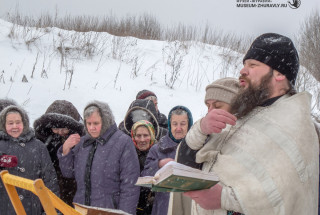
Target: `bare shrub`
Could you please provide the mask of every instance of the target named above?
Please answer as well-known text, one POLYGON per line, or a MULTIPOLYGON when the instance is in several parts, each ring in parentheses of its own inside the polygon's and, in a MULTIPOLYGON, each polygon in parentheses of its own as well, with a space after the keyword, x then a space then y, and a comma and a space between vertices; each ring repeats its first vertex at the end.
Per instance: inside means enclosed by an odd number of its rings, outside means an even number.
POLYGON ((101 67, 106 61, 102 61, 102 60, 104 56, 104 52, 102 52, 100 56, 100 58, 97 66, 95 72, 99 70, 101 67))
POLYGON ((172 89, 176 81, 180 75, 180 72, 183 66, 183 62, 184 58, 187 53, 188 49, 187 51, 185 44, 179 41, 175 41, 173 42, 169 42, 162 50, 164 60, 170 67, 169 71, 166 71, 165 78, 165 82, 168 87, 172 89))
POLYGON ((63 66, 64 68, 65 62, 65 51, 64 44, 61 40, 60 45, 61 46, 57 47, 57 49, 60 54, 60 74, 62 71, 63 66))
POLYGON ((138 77, 139 72, 141 69, 143 62, 143 60, 138 57, 140 56, 136 56, 133 58, 132 67, 131 74, 131 78, 133 78, 133 79, 137 77, 138 77))
POLYGON ((37 62, 38 62, 39 53, 38 51, 36 58, 35 63, 34 63, 31 75, 31 79, 32 78, 34 77, 34 73, 37 62))
POLYGON ((122 61, 126 63, 132 63, 134 60, 133 54, 134 56, 136 52, 137 54, 136 46, 137 48, 137 39, 133 38, 123 37, 113 37, 112 39, 111 52, 112 58, 115 59, 122 61))
POLYGON ((319 115, 320 117, 320 84, 314 77, 310 72, 309 70, 304 67, 303 67, 301 68, 300 68, 296 81, 295 87, 297 91, 298 92, 307 91, 311 93, 313 98, 311 104, 311 110, 313 115, 319 115))
POLYGON ((45 78, 48 79, 48 75, 46 70, 44 69, 43 69, 40 76, 41 78, 45 78))
POLYGON ((139 17, 138 24, 138 28, 141 35, 136 37, 143 39, 149 39, 156 40, 161 38, 161 26, 154 16, 147 14, 143 14, 143 15, 139 17))
POLYGON ((186 67, 188 71, 187 74, 187 85, 189 85, 194 86, 196 91, 200 91, 198 90, 202 89, 202 82, 204 78, 207 78, 208 66, 208 61, 204 62, 201 60, 202 56, 199 56, 195 57, 191 57, 193 58, 187 61, 187 65, 186 67))
POLYGON ((25 76, 27 75, 23 75, 22 79, 22 83, 23 82, 27 83, 28 81, 27 77, 25 76))
POLYGON ((181 23, 175 25, 171 28, 167 27, 164 31, 162 38, 163 40, 172 41, 197 41, 198 39, 198 28, 193 26, 188 26, 181 23))
POLYGON ((318 11, 314 11, 300 26, 300 30, 298 35, 296 39, 298 42, 298 48, 300 60, 300 68, 296 82, 295 86, 298 92, 305 91, 310 92, 313 96, 313 98, 311 106, 313 115, 319 117, 320 115, 320 60, 320 16, 318 11))
POLYGON ((4 70, 3 70, 0 76, 0 82, 3 82, 1 83, 5 84, 4 74, 4 70))
POLYGON ((150 80, 153 81, 153 76, 155 71, 156 73, 157 69, 157 64, 160 62, 158 61, 157 61, 154 63, 149 67, 145 70, 145 76, 150 75, 150 80))
POLYGON ((72 68, 67 70, 65 70, 65 79, 64 86, 63 90, 65 90, 67 85, 68 85, 68 88, 69 90, 72 82, 72 78, 74 73, 74 68, 72 65, 72 68))
POLYGON ((11 25, 10 34, 9 32, 8 36, 12 41, 12 39, 16 39, 17 37, 16 31, 16 27, 17 25, 13 23, 12 27, 11 25))
POLYGON ((116 75, 114 79, 114 86, 113 86, 116 90, 116 86, 118 79, 121 69, 122 64, 121 61, 120 62, 116 75))
POLYGON ((110 40, 107 38, 99 32, 60 32, 58 38, 56 50, 60 57, 60 73, 65 65, 66 58, 70 58, 76 60, 81 60, 84 58, 92 58, 97 55, 103 54, 108 46, 107 42, 110 40))

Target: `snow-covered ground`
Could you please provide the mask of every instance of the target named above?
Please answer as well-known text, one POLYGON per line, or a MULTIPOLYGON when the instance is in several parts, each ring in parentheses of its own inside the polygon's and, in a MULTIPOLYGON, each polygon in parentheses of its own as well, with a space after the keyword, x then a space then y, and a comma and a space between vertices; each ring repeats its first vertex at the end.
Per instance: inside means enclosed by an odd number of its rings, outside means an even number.
POLYGON ((29 114, 31 123, 45 112, 47 108, 54 100, 63 99, 70 101, 77 107, 81 115, 85 106, 89 101, 96 100, 107 102, 113 111, 117 123, 122 121, 129 106, 139 91, 143 89, 151 90, 158 96, 159 110, 167 115, 171 108, 177 105, 184 105, 190 109, 195 121, 203 116, 207 111, 204 103, 205 87, 213 81, 221 77, 237 77, 242 65, 242 55, 220 47, 193 42, 183 43, 177 41, 173 42, 145 40, 141 40, 130 37, 117 37, 104 33, 89 32, 85 33, 80 33, 53 28, 40 29, 19 27, 0 19, 0 98, 12 98, 25 108, 29 114), (179 73, 171 89, 170 79, 173 71, 179 73), (27 82, 21 81, 25 75, 27 82))

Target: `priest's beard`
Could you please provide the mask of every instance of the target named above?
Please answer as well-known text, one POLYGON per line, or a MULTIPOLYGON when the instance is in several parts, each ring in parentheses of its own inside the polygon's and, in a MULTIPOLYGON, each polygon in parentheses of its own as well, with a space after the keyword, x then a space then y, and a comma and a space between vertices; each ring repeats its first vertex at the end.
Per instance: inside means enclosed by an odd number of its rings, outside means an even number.
POLYGON ((250 80, 243 76, 239 77, 247 81, 249 84, 248 88, 244 89, 241 89, 238 96, 232 101, 231 106, 231 113, 235 114, 238 118, 241 118, 245 116, 250 112, 256 107, 264 102, 269 98, 270 92, 270 84, 272 79, 273 73, 272 69, 269 73, 262 77, 261 81, 259 86, 253 86, 250 80))

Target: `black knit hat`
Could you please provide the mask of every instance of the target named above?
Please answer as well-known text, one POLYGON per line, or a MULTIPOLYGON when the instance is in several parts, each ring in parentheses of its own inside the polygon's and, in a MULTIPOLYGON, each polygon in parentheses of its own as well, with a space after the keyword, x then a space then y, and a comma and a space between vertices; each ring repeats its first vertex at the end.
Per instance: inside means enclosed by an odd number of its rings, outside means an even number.
POLYGON ((299 68, 299 57, 296 49, 291 39, 285 36, 274 33, 266 33, 256 38, 251 45, 251 46, 243 59, 243 62, 248 59, 252 59, 257 60, 269 66, 273 69, 278 71, 284 75, 294 86, 296 78, 299 68))

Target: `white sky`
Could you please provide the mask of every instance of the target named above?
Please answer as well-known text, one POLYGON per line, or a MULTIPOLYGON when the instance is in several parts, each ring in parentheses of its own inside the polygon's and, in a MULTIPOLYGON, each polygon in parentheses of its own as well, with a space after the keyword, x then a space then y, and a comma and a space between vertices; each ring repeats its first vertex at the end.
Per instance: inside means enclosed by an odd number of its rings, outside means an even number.
MULTIPOLYGON (((0 16, 2 16, 8 11, 14 11, 18 2, 20 10, 28 14, 39 14, 42 12, 53 12, 57 6, 59 14, 63 15, 66 13, 80 15, 102 15, 110 14, 111 11, 118 16, 123 16, 127 14, 136 15, 146 12, 154 15, 161 23, 169 25, 180 22, 184 24, 197 25, 203 26, 207 21, 211 27, 217 27, 225 31, 256 36, 268 32, 274 32, 286 35, 292 37, 298 32, 300 23, 312 12, 316 10, 320 12, 320 0, 301 0, 301 4, 298 9, 284 8, 240 8, 236 6, 238 1, 255 1, 253 0, 157 0, 159 1, 151 0, 0 0, 0 16)), ((270 0, 270 4, 287 4, 288 0, 270 0)))

